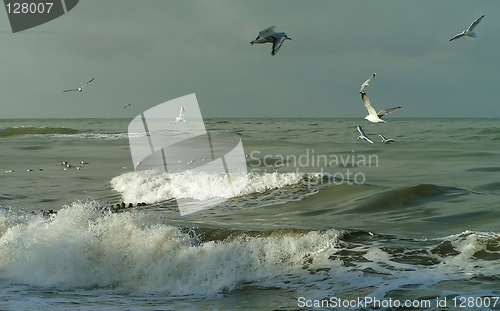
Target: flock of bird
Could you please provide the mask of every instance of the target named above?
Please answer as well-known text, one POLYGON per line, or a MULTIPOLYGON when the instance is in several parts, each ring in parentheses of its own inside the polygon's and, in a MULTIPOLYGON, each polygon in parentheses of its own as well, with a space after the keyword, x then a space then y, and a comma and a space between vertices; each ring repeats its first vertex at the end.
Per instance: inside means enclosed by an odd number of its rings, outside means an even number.
MULTIPOLYGON (((377 112, 373 107, 365 91, 365 89, 376 75, 374 72, 366 81, 362 83, 361 87, 359 92, 364 105, 368 112, 364 119, 373 123, 386 123, 382 118, 383 116, 403 107, 400 106, 381 110, 377 112)), ((293 40, 287 36, 285 32, 275 32, 274 30, 277 26, 272 26, 259 32, 258 36, 250 42, 251 45, 258 44, 272 43, 271 55, 275 56, 285 40, 293 40)), ((449 41, 455 40, 465 36, 472 39, 475 39, 477 35, 473 30, 485 16, 484 14, 477 19, 465 30, 452 37, 449 41)), ((172 124, 180 122, 186 122, 185 115, 185 108, 181 105, 179 115, 173 120, 172 124)), ((364 140, 370 143, 374 143, 364 132, 362 128, 358 124, 357 129, 360 135, 357 138, 357 140, 364 140)), ((73 91, 82 92, 83 88, 94 80, 94 77, 81 87, 74 89, 69 89, 62 92, 71 92, 73 91)), ((378 132, 383 144, 389 144, 396 141, 393 139, 388 139, 378 132)), ((129 103, 123 107, 124 109, 132 105, 129 103)))
MULTIPOLYGON (((377 112, 373 107, 365 91, 365 87, 368 86, 371 81, 376 75, 376 73, 374 73, 362 84, 359 92, 364 105, 368 112, 368 114, 364 119, 373 123, 386 123, 382 118, 383 116, 396 110, 402 108, 401 106, 390 108, 383 109, 377 112)), ((358 124, 357 129, 360 134, 357 138, 357 140, 364 140, 370 143, 374 143, 364 132, 362 128, 358 124)), ((382 138, 382 142, 385 144, 389 144, 396 141, 393 139, 387 139, 381 133, 377 134, 382 138)))
MULTIPOLYGON (((365 87, 370 85, 371 80, 377 75, 374 73, 362 84, 359 92, 364 105, 368 112, 368 114, 364 119, 373 123, 386 123, 382 118, 383 116, 403 107, 400 106, 381 110, 377 112, 373 107, 365 91, 365 87)), ((256 44, 273 43, 271 54, 274 56, 280 48, 285 40, 292 40, 283 32, 274 32, 275 25, 259 32, 259 34, 256 39, 250 42, 251 45, 256 44)), ((485 16, 484 14, 477 19, 465 30, 452 37, 449 41, 452 41, 465 36, 471 39, 475 39, 477 35, 473 30, 485 16)), ((360 135, 357 138, 357 140, 364 140, 370 143, 374 143, 364 132, 362 128, 358 124, 357 129, 360 135)), ((393 139, 389 139, 378 133, 382 140, 382 143, 389 144, 397 141, 393 139)))
MULTIPOLYGON (((359 93, 360 92, 362 100, 369 114, 364 118, 373 123, 386 123, 382 118, 383 116, 396 110, 402 108, 401 106, 381 110, 377 112, 372 106, 368 97, 365 91, 365 87, 368 86, 371 81, 376 75, 374 72, 361 86, 359 93)), ((449 41, 452 41, 465 36, 471 39, 475 39, 477 35, 473 30, 479 23, 483 19, 485 15, 482 15, 477 19, 465 30, 459 33, 452 37, 449 41)), ((364 132, 362 128, 358 124, 357 129, 360 135, 357 138, 357 140, 364 140, 370 143, 374 143, 364 132)), ((378 133, 382 140, 382 143, 387 144, 398 142, 393 139, 388 139, 382 135, 383 134, 378 133)))

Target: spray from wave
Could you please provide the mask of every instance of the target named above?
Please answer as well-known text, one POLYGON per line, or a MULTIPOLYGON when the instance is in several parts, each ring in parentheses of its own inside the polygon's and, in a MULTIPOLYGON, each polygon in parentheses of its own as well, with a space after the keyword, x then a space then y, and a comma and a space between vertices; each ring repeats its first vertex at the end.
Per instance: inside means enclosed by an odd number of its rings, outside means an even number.
POLYGON ((338 231, 297 233, 290 235, 276 233, 265 237, 253 237, 244 235, 224 241, 204 240, 189 231, 168 225, 150 221, 141 213, 103 214, 95 202, 78 202, 59 211, 56 217, 47 219, 37 215, 27 218, 25 222, 6 228, 0 240, 0 277, 15 283, 49 288, 53 287, 64 289, 113 287, 120 291, 144 293, 159 293, 175 296, 191 295, 208 296, 234 289, 246 282, 259 282, 280 276, 303 271, 302 267, 312 255, 333 248, 338 239, 338 231))
POLYGON ((104 213, 97 202, 77 202, 58 211, 57 216, 48 218, 38 215, 20 215, 4 211, 0 241, 0 278, 12 283, 57 290, 94 289, 112 289, 118 293, 159 294, 171 297, 209 297, 246 286, 292 290, 309 299, 322 299, 333 296, 347 298, 352 294, 383 298, 404 299, 418 295, 418 291, 426 292, 426 297, 443 297, 461 295, 480 297, 494 294, 498 278, 499 234, 467 231, 459 234, 433 240, 403 239, 358 231, 338 230, 315 231, 290 229, 258 232, 217 229, 181 228, 162 223, 157 217, 134 211, 126 213, 104 213), (485 285, 469 292, 461 291, 463 282, 480 282, 485 285), (458 287, 453 293, 441 290, 454 285, 458 287))

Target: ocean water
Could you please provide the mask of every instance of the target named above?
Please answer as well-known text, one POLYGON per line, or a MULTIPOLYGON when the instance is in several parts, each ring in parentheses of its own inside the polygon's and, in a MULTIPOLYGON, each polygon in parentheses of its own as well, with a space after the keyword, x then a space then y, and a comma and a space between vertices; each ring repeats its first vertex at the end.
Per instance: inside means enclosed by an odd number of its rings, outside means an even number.
POLYGON ((363 119, 206 119, 207 130, 229 130, 241 135, 248 171, 246 188, 238 195, 207 210, 181 217, 175 199, 179 187, 188 198, 209 198, 213 195, 206 185, 214 176, 195 178, 188 172, 145 177, 134 172, 127 131, 130 119, 86 119, 0 120, 0 310, 301 310, 311 308, 317 310, 349 309, 356 310, 431 310, 450 309, 500 310, 500 180, 500 119, 408 119, 388 118, 386 124, 367 124, 363 119), (357 140, 356 125, 361 125, 374 144, 357 140), (105 208, 122 202, 135 206, 113 213, 105 208), (398 142, 384 145, 377 132, 398 142), (60 165, 66 160, 72 167, 60 165))

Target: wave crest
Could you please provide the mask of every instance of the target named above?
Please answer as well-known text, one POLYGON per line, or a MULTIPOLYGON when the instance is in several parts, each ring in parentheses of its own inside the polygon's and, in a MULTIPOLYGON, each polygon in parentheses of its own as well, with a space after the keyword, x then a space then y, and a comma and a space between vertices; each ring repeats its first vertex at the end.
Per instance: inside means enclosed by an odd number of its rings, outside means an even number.
MULTIPOLYGON (((144 177, 134 172, 125 173, 114 178, 110 181, 111 188, 120 193, 124 202, 130 202, 134 203, 141 202, 152 204, 176 198, 188 198, 198 200, 209 200, 215 198, 232 198, 232 193, 225 190, 227 180, 225 176, 205 173, 195 174, 190 171, 186 171, 181 173, 170 174, 166 173, 150 177, 144 177)), ((261 175, 254 173, 250 173, 245 175, 239 174, 231 174, 231 179, 232 183, 238 183, 247 180, 247 186, 238 194, 240 196, 267 191, 301 183, 303 180, 303 174, 297 173, 268 173, 261 175)))

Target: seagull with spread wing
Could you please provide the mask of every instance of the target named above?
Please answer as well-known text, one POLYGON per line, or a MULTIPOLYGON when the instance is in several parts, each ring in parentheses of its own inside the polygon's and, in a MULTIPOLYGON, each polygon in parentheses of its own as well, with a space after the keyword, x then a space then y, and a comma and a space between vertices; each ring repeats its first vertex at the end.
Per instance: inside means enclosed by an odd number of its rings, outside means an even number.
POLYGON ((382 138, 382 143, 387 144, 389 144, 393 142, 396 142, 396 140, 392 139, 388 139, 384 136, 382 134, 378 133, 378 136, 382 138))
POLYGON ((268 28, 259 32, 259 34, 256 39, 250 42, 251 45, 256 44, 273 43, 271 54, 274 56, 280 48, 282 44, 285 40, 293 40, 287 36, 284 32, 279 32, 281 33, 274 32, 274 28, 277 26, 272 26, 268 28))
POLYGON ((92 78, 92 79, 87 82, 87 83, 80 87, 75 89, 70 89, 62 91, 64 92, 68 92, 75 91, 82 92, 83 88, 84 87, 93 81, 94 81, 94 78, 92 78))
POLYGON ((465 36, 471 39, 475 39, 477 35, 473 30, 479 23, 485 15, 483 15, 477 19, 465 30, 460 33, 457 34, 448 41, 452 41, 462 37, 465 36))
POLYGON ((182 106, 181 105, 179 115, 173 120, 175 121, 171 123, 173 124, 179 122, 186 122, 186 120, 184 116, 185 116, 185 108, 182 106))
POLYGON ((365 87, 368 86, 369 86, 369 82, 376 76, 376 73, 373 73, 371 77, 370 75, 370 78, 369 78, 362 84, 359 93, 364 92, 365 87))
POLYGON ((383 109, 378 112, 373 108, 367 95, 364 91, 364 88, 370 84, 368 84, 375 76, 375 74, 374 74, 362 84, 360 91, 361 97, 364 104, 368 112, 368 115, 364 117, 367 120, 374 123, 385 123, 385 121, 381 119, 384 115, 389 113, 395 110, 402 108, 401 106, 396 107, 392 108, 383 109))
POLYGON ((362 128, 361 128, 358 124, 357 129, 360 134, 361 135, 357 137, 357 140, 366 140, 368 142, 373 144, 374 142, 370 139, 367 137, 362 128))

